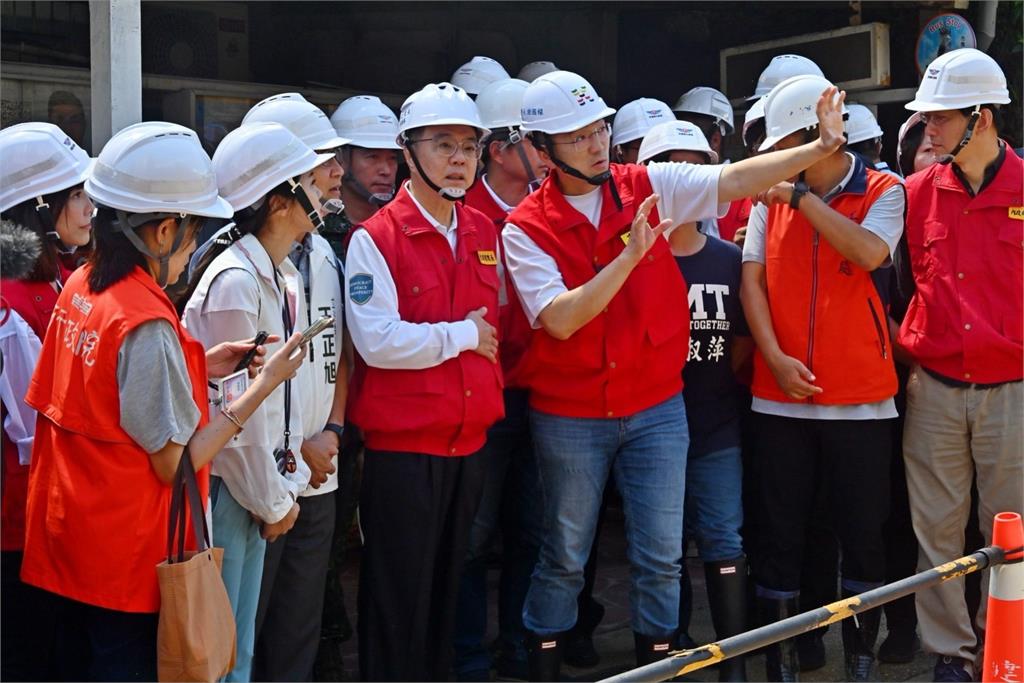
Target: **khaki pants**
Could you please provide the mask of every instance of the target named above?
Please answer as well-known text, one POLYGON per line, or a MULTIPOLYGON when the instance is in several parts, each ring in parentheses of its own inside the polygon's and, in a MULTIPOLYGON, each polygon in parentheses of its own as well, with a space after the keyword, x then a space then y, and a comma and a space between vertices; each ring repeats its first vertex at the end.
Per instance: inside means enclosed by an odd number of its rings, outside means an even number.
MULTIPOLYGON (((1002 511, 1021 512, 1024 507, 1024 431, 1021 426, 1024 409, 1024 384, 1018 382, 986 389, 948 387, 915 366, 910 376, 907 391, 907 410, 903 446, 912 519, 919 546, 918 572, 962 556, 964 549, 964 530, 968 519, 972 476, 977 475, 980 527, 986 544, 990 544, 993 516, 1002 511)), ((968 617, 963 580, 953 580, 917 594, 916 604, 924 649, 939 655, 962 657, 972 662, 976 640, 968 617)), ((977 617, 979 626, 984 627, 989 573, 985 572, 982 583, 982 603, 977 617)))

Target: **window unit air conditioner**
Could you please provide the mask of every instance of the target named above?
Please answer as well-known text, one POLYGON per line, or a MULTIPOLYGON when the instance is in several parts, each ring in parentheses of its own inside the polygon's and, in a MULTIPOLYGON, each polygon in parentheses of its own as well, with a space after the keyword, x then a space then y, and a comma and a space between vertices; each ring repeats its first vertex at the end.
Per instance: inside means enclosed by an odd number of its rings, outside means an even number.
POLYGON ((143 72, 150 74, 241 81, 249 81, 249 21, 246 3, 213 2, 209 3, 175 2, 143 2, 142 7, 142 48, 143 72))
POLYGON ((720 51, 721 90, 733 101, 739 101, 753 94, 758 77, 774 56, 788 53, 802 55, 817 63, 829 79, 842 89, 852 92, 887 87, 891 84, 889 38, 889 25, 873 21, 868 24, 809 34, 729 48, 720 51))

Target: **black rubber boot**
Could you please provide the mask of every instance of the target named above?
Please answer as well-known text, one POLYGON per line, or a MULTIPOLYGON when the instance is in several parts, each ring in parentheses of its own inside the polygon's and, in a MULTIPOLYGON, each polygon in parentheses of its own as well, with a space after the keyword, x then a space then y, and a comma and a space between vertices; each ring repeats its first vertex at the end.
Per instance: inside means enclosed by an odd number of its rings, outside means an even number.
POLYGON ((674 634, 667 634, 656 637, 648 636, 635 632, 634 636, 636 663, 638 667, 653 663, 666 658, 671 649, 674 634))
POLYGON ((585 602, 581 602, 578 611, 578 618, 574 628, 567 632, 562 640, 562 654, 564 662, 577 668, 592 668, 600 662, 600 656, 593 645, 593 634, 603 618, 605 613, 605 607, 589 597, 585 602))
MULTIPOLYGON (((746 584, 747 578, 747 566, 746 557, 741 557, 731 560, 705 563, 704 568, 712 621, 715 629, 717 639, 721 640, 745 631, 747 622, 746 584)), ((719 681, 746 681, 745 659, 741 656, 728 659, 718 665, 719 681)))
POLYGON ((561 650, 561 638, 564 634, 557 634, 546 637, 542 637, 533 633, 528 633, 527 640, 529 681, 550 682, 560 680, 561 650))
MULTIPOLYGON (((843 620, 842 625, 842 637, 844 649, 846 681, 873 681, 873 664, 875 660, 874 648, 878 633, 882 609, 876 608, 843 620)), ((851 597, 854 593, 843 590, 843 597, 851 597)))
MULTIPOLYGON (((790 638, 765 648, 766 658, 766 677, 768 681, 783 682, 794 682, 799 680, 796 647, 795 639, 790 638)), ((798 614, 797 598, 781 599, 757 597, 758 611, 761 624, 770 624, 798 614)))

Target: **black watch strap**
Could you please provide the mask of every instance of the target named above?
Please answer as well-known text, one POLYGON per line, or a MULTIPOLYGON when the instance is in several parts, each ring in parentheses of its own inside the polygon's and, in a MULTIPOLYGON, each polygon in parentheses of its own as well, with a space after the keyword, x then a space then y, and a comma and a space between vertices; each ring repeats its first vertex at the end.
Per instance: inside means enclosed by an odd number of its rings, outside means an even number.
POLYGON ((339 440, 339 444, 343 436, 344 430, 344 426, 336 423, 327 423, 322 431, 327 432, 331 432, 335 434, 339 440))
POLYGON ((794 185, 789 205, 792 209, 797 210, 801 198, 811 190, 804 180, 799 180, 794 185))

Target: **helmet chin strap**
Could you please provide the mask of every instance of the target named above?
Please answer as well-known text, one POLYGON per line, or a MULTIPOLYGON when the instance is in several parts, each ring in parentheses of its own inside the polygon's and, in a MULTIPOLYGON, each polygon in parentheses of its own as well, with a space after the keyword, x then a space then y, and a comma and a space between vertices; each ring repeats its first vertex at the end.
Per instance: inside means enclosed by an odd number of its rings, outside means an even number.
POLYGON ((117 220, 115 222, 117 228, 139 252, 158 262, 158 272, 157 283, 159 287, 164 288, 168 285, 167 279, 169 272, 169 261, 172 255, 178 251, 185 237, 184 224, 188 214, 182 213, 152 212, 148 213, 131 214, 119 209, 115 211, 117 220), (135 232, 138 227, 155 220, 162 220, 171 217, 176 218, 176 232, 170 248, 166 254, 160 255, 155 254, 135 232))
MULTIPOLYGON (((451 187, 441 187, 431 180, 424 170, 412 146, 405 145, 420 176, 429 187, 443 198, 449 201, 456 201, 464 198, 466 193, 466 189, 451 187)), ((408 144, 409 139, 403 136, 403 140, 408 144)))
POLYGON ((344 165, 345 171, 343 175, 342 182, 349 186, 356 194, 360 196, 373 206, 380 207, 390 202, 393 198, 396 192, 393 184, 391 191, 386 193, 372 193, 360 182, 356 178, 349 169, 351 160, 351 152, 346 148, 342 150, 348 157, 344 165))
POLYGON ((961 151, 965 148, 972 138, 975 127, 980 117, 981 109, 981 104, 975 106, 970 116, 965 132, 957 146, 950 153, 939 157, 935 160, 942 165, 949 165, 961 151))
POLYGON ((56 242, 60 245, 61 241, 59 234, 56 230, 56 224, 49 203, 45 201, 43 195, 35 197, 36 201, 35 211, 39 217, 44 230, 44 235, 46 239, 56 242))
POLYGON ((583 180, 594 186, 599 186, 607 182, 609 186, 613 199, 618 209, 622 210, 623 206, 614 182, 609 182, 611 179, 611 173, 610 169, 598 174, 592 176, 588 176, 567 164, 556 156, 554 152, 554 146, 549 135, 542 134, 541 143, 548 154, 557 167, 565 173, 576 178, 583 180))
POLYGON ((506 149, 510 146, 514 148, 527 176, 527 184, 530 192, 534 191, 540 186, 541 180, 537 178, 523 146, 524 138, 520 131, 515 128, 509 128, 509 140, 501 146, 506 149))
POLYGON ((323 221, 318 210, 314 206, 308 194, 303 186, 298 181, 296 176, 287 180, 292 194, 302 207, 314 228, 318 230, 323 227, 323 221))

